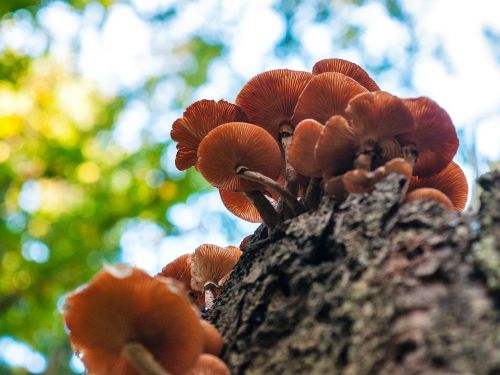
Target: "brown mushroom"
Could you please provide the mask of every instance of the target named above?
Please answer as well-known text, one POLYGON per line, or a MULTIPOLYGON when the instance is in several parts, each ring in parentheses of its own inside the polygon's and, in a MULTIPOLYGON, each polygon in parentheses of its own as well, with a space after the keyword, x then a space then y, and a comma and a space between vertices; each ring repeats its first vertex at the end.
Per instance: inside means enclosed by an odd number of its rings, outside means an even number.
POLYGON ((299 97, 292 119, 292 125, 295 126, 304 119, 313 119, 321 123, 325 123, 329 118, 335 115, 344 115, 349 100, 358 94, 368 91, 361 84, 341 73, 326 72, 313 76, 304 89, 299 97))
POLYGON ((418 200, 433 200, 437 202, 445 207, 449 209, 454 209, 453 205, 449 198, 442 192, 436 189, 430 188, 419 188, 412 191, 406 195, 405 201, 408 202, 418 200))
POLYGON ((259 212, 253 204, 245 194, 241 192, 235 192, 227 190, 219 190, 219 192, 222 202, 227 209, 236 216, 242 219, 254 223, 263 222, 259 212))
POLYGON ((455 210, 459 211, 464 209, 467 201, 468 193, 468 184, 465 176, 461 168, 453 161, 439 173, 429 177, 417 177, 415 176, 411 179, 408 191, 410 192, 417 189, 425 187, 437 189, 446 195, 450 200, 455 210))
POLYGON ((284 69, 278 69, 261 73, 254 77, 243 86, 236 99, 236 104, 240 106, 245 112, 251 122, 260 126, 267 130, 275 139, 279 141, 283 133, 290 133, 294 131, 290 126, 292 116, 299 96, 304 88, 311 78, 313 74, 307 72, 284 69))
POLYGON ((360 94, 351 100, 346 110, 347 117, 351 122, 353 128, 357 134, 360 145, 357 157, 354 164, 356 168, 360 168, 371 170, 373 160, 380 151, 380 144, 385 141, 397 135, 411 131, 415 128, 415 123, 410 112, 401 99, 386 92, 380 91, 360 94))
POLYGON ((313 74, 317 75, 326 72, 332 72, 341 73, 353 79, 359 83, 364 87, 370 91, 376 91, 380 90, 379 86, 376 83, 368 74, 367 72, 358 65, 352 62, 345 60, 337 58, 327 59, 321 60, 315 63, 312 70, 313 74))
MULTIPOLYGON (((282 169, 281 151, 275 140, 263 129, 255 125, 244 123, 229 123, 220 126, 211 131, 200 144, 198 151, 198 170, 212 185, 220 189, 247 192, 259 192, 272 190, 279 194, 292 211, 296 214, 303 212, 303 208, 296 198, 285 189, 276 181, 280 176, 282 169)), ((252 196, 248 196, 259 210, 263 220, 267 220, 263 216, 264 212, 252 196)), ((270 205, 266 198, 262 203, 270 205)))
POLYGON ((192 254, 184 254, 168 264, 154 277, 171 278, 180 281, 183 285, 192 302, 200 308, 204 306, 204 296, 202 292, 196 291, 191 288, 191 260, 192 254))
POLYGON ((208 354, 203 354, 199 356, 199 357, 194 368, 184 375, 230 375, 230 371, 224 362, 218 358, 212 355, 208 354))
POLYGON ((423 97, 412 99, 403 99, 404 103, 411 113, 415 120, 416 126, 414 130, 397 135, 396 138, 403 147, 405 156, 409 162, 414 163, 414 175, 423 177, 430 176, 437 173, 443 169, 449 164, 456 153, 459 145, 459 142, 455 128, 447 112, 431 99, 423 97))
POLYGON ((289 161, 290 163, 299 174, 310 177, 321 177, 321 170, 317 165, 315 158, 315 148, 324 126, 315 120, 307 119, 300 122, 295 129, 294 135, 290 147, 288 155, 289 161))
POLYGON ((238 261, 242 251, 234 247, 225 248, 210 244, 203 244, 196 249, 193 255, 191 272, 192 276, 191 285, 192 289, 205 293, 205 305, 209 308, 211 308, 213 301, 217 296, 220 288, 219 282, 230 272, 238 261))
POLYGON ((219 356, 222 350, 223 344, 223 339, 221 335, 217 329, 213 325, 206 321, 202 319, 201 322, 203 333, 204 342, 203 347, 203 352, 217 356, 219 356))
POLYGON ((137 375, 137 371, 159 374, 161 369, 173 375, 182 375, 193 366, 201 351, 203 342, 202 331, 198 316, 193 310, 187 297, 180 289, 171 287, 139 270, 125 265, 106 267, 95 276, 89 284, 66 297, 63 315, 73 348, 82 355, 82 360, 90 373, 98 375, 137 375))
POLYGON ((197 158, 197 148, 202 139, 214 128, 222 124, 230 122, 247 121, 246 116, 242 109, 235 105, 223 100, 216 101, 203 99, 192 104, 184 111, 183 117, 176 120, 173 124, 171 132, 171 138, 179 144, 177 144, 176 167, 180 170, 184 170, 196 164, 197 158))

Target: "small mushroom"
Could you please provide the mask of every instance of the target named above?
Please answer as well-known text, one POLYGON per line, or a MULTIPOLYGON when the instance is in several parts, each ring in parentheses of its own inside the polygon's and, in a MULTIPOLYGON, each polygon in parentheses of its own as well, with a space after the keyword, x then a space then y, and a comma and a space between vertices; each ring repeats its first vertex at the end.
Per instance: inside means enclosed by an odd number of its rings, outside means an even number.
POLYGON ((230 371, 224 362, 218 358, 212 355, 208 354, 203 354, 199 356, 199 357, 194 368, 184 375, 230 375, 230 371))
POLYGON ((299 123, 295 129, 294 135, 290 147, 288 155, 289 161, 298 173, 304 176, 311 177, 321 177, 322 173, 315 160, 315 148, 324 126, 315 120, 309 119, 305 119, 299 123))
POLYGON ((356 168, 360 168, 368 170, 372 169, 373 160, 380 152, 380 145, 387 140, 399 134, 410 132, 415 129, 415 123, 411 113, 401 99, 386 92, 379 91, 360 94, 350 100, 349 104, 346 110, 346 116, 351 121, 351 125, 357 135, 360 146, 354 164, 356 168))
POLYGON ((326 123, 318 140, 315 150, 315 161, 322 171, 324 182, 333 177, 339 176, 352 169, 355 156, 359 146, 357 135, 349 125, 345 118, 338 116, 332 116, 326 123))
POLYGON ((263 222, 259 212, 254 205, 244 193, 240 192, 236 192, 225 190, 219 190, 219 192, 222 202, 227 209, 236 216, 240 218, 249 222, 256 223, 263 222))
POLYGON ((249 242, 253 237, 253 235, 247 235, 249 236, 245 236, 240 243, 239 247, 241 251, 245 251, 245 249, 249 242))
POLYGON ((106 267, 95 276, 89 284, 68 296, 65 301, 64 318, 74 350, 82 355, 82 360, 90 373, 98 375, 137 375, 137 371, 145 373, 158 374, 159 368, 173 375, 182 375, 192 367, 201 352, 203 341, 201 324, 186 295, 179 289, 150 276, 138 269, 123 265, 106 267))
POLYGON ((315 75, 327 72, 332 72, 341 73, 353 79, 359 83, 369 91, 376 91, 380 90, 379 86, 376 83, 368 74, 367 72, 358 65, 352 62, 345 60, 337 58, 331 58, 318 61, 313 67, 312 71, 315 75))
POLYGON ((205 293, 205 304, 209 309, 212 307, 213 301, 218 295, 220 288, 219 282, 230 272, 238 261, 241 255, 241 251, 234 247, 225 248, 210 244, 203 244, 196 249, 193 255, 191 272, 192 276, 191 285, 192 289, 205 293))
POLYGON ((396 136, 403 149, 406 158, 409 162, 414 163, 414 175, 424 177, 430 176, 439 172, 449 164, 458 150, 459 142, 455 128, 450 117, 447 112, 431 99, 423 97, 412 99, 404 99, 403 101, 415 120, 416 125, 415 129, 396 136))
POLYGON ((195 165, 197 160, 197 150, 200 142, 212 129, 222 124, 230 122, 246 121, 247 117, 241 108, 224 100, 217 101, 203 99, 192 104, 184 111, 183 117, 176 120, 173 124, 171 132, 171 138, 178 142, 177 146, 177 153, 175 162, 178 169, 183 170, 195 165))
POLYGON ((433 188, 419 188, 412 191, 406 195, 405 201, 408 202, 418 200, 433 200, 437 202, 445 207, 449 209, 454 209, 453 205, 449 198, 445 194, 438 190, 433 188))
POLYGON ((446 195, 450 200, 455 210, 460 211, 464 209, 467 201, 468 193, 468 184, 465 176, 459 165, 452 161, 449 165, 440 172, 430 177, 421 177, 413 176, 411 179, 408 191, 410 192, 417 189, 425 187, 437 189, 446 195))
POLYGON ((368 91, 361 84, 341 73, 325 72, 314 76, 307 84, 299 97, 292 119, 292 125, 295 126, 303 120, 308 119, 313 119, 321 123, 325 123, 329 118, 335 115, 344 115, 348 102, 356 95, 368 91))
MULTIPOLYGON (((229 123, 220 126, 211 131, 200 144, 198 151, 198 162, 197 167, 201 174, 215 187, 225 190, 248 192, 274 191, 279 194, 292 211, 296 214, 303 212, 303 208, 296 198, 285 189, 276 181, 280 176, 282 169, 281 151, 275 140, 263 129, 255 125, 244 123, 229 123)), ((264 213, 259 203, 249 196, 263 217, 264 213)), ((266 198, 261 202, 270 205, 266 198)))
POLYGON ((192 254, 184 254, 177 258, 173 261, 166 265, 155 277, 168 278, 174 279, 180 281, 184 287, 192 302, 199 307, 204 306, 204 296, 202 292, 196 291, 191 288, 191 260, 192 254))
POLYGON ((219 356, 222 350, 223 344, 223 340, 221 335, 217 329, 213 325, 203 319, 200 321, 202 326, 204 343, 203 346, 203 352, 217 356, 219 356))

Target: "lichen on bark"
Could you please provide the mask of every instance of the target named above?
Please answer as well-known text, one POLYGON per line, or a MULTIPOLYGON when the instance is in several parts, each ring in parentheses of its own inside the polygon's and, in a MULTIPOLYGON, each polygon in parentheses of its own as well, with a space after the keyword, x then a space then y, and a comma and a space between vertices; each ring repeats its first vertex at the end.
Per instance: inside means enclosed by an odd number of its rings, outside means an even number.
POLYGON ((223 357, 235 374, 407 374, 500 374, 500 173, 490 173, 479 180, 484 190, 481 209, 477 214, 451 212, 430 201, 401 204, 402 176, 392 175, 380 182, 371 194, 352 194, 340 206, 331 198, 324 198, 317 210, 303 214, 285 223, 269 235, 264 227, 259 229, 245 251, 208 318, 220 329, 226 342, 223 357))

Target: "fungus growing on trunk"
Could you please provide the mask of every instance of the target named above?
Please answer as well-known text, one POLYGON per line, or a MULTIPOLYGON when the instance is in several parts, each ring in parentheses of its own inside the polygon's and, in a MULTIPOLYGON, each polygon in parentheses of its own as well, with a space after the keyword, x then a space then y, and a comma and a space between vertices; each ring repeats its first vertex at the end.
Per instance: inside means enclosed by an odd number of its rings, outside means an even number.
POLYGON ((359 83, 369 91, 376 91, 380 90, 379 86, 376 83, 368 74, 367 72, 358 65, 352 62, 345 60, 337 58, 331 58, 318 61, 314 65, 312 71, 315 75, 327 72, 334 72, 343 74, 353 79, 359 83))
POLYGON ((295 129, 294 135, 290 147, 288 155, 289 161, 298 173, 304 176, 311 177, 321 177, 322 172, 315 160, 315 148, 324 126, 315 120, 307 119, 300 122, 295 129))
POLYGON ((158 365, 171 375, 182 375, 194 365, 202 349, 203 343, 202 329, 197 315, 183 291, 148 275, 143 271, 124 265, 106 266, 87 285, 66 297, 63 315, 74 350, 82 355, 82 360, 90 373, 97 375, 136 375, 141 372, 145 373, 158 374, 158 365))
POLYGON ((262 195, 262 191, 276 191, 295 215, 303 212, 303 207, 292 194, 285 189, 277 182, 282 170, 282 160, 280 148, 270 134, 258 126, 246 123, 229 123, 220 126, 211 131, 200 144, 198 151, 198 170, 212 185, 220 189, 244 192, 254 194, 247 194, 258 210, 266 224, 272 225, 272 213, 268 210, 274 210, 267 199, 262 195), (256 202, 256 195, 261 195, 261 200, 256 202))
POLYGON ((192 276, 191 285, 192 289, 205 293, 205 305, 210 309, 214 300, 218 296, 221 286, 218 282, 230 273, 241 256, 241 252, 238 248, 232 247, 225 248, 210 244, 203 244, 197 248, 193 254, 191 272, 192 276))
POLYGON ((466 178, 461 168, 453 160, 449 165, 440 172, 430 177, 412 177, 410 183, 408 190, 410 192, 423 187, 437 189, 446 195, 450 200, 455 210, 459 211, 464 209, 467 201, 468 193, 468 186, 466 178))
POLYGON ((449 164, 458 150, 459 142, 456 131, 451 119, 446 111, 435 102, 427 97, 421 97, 413 99, 404 99, 403 101, 415 120, 416 126, 414 130, 395 136, 403 148, 403 152, 407 161, 414 164, 414 175, 423 177, 430 176, 439 172, 449 164))
POLYGON ((418 200, 433 200, 437 202, 445 207, 449 209, 454 209, 453 205, 450 199, 442 192, 436 189, 432 188, 419 188, 412 191, 406 195, 405 202, 408 202, 418 200))
POLYGON ((180 170, 184 170, 196 164, 197 158, 197 150, 200 142, 212 129, 222 124, 230 122, 246 121, 248 119, 242 109, 235 105, 223 100, 216 101, 203 99, 192 104, 184 111, 183 117, 176 120, 173 124, 171 132, 171 138, 179 144, 177 144, 176 167, 180 170))

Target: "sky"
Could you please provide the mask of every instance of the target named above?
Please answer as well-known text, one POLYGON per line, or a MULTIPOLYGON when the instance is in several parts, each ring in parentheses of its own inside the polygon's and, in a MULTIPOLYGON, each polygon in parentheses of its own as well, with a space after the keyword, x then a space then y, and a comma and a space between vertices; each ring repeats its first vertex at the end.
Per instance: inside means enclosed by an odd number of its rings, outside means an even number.
MULTIPOLYGON (((404 7, 413 17, 413 27, 410 31, 388 15, 379 1, 367 1, 366 6, 354 9, 345 5, 336 9, 336 24, 316 24, 312 22, 313 12, 307 4, 300 7, 301 21, 297 23, 295 32, 302 42, 303 50, 300 56, 276 57, 272 51, 285 32, 285 21, 273 8, 275 0, 203 0, 185 3, 167 28, 145 22, 136 12, 147 15, 170 4, 169 0, 132 0, 131 5, 117 4, 112 6, 106 19, 101 4, 91 4, 80 14, 57 2, 45 8, 38 16, 40 23, 54 41, 50 52, 60 60, 71 63, 74 42, 79 41, 79 53, 76 60, 76 69, 84 76, 95 81, 105 94, 112 95, 137 89, 151 76, 165 74, 171 78, 162 83, 147 104, 142 97, 131 101, 120 117, 114 131, 115 140, 132 154, 141 147, 140 134, 146 129, 157 142, 168 141, 171 123, 182 114, 182 109, 172 108, 172 102, 183 83, 176 76, 180 66, 192 63, 187 56, 168 54, 171 50, 202 30, 208 34, 218 35, 228 47, 226 54, 210 66, 208 82, 193 93, 192 101, 203 98, 234 100, 242 84, 256 74, 269 69, 284 68, 310 70, 315 61, 330 57, 342 57, 359 63, 364 59, 375 62, 389 55, 394 63, 392 69, 376 77, 382 89, 403 97, 429 96, 447 110, 458 129, 473 135, 481 155, 479 173, 488 171, 487 160, 500 160, 500 49, 494 50, 484 37, 485 28, 500 35, 500 0, 459 1, 455 0, 403 0, 404 7), (340 32, 348 20, 362 25, 361 43, 363 55, 356 49, 341 49, 330 36, 340 32), (413 65, 413 88, 404 87, 398 78, 408 63, 413 65), (406 59, 406 51, 412 38, 411 32, 418 37, 419 52, 411 62, 406 59)), ((216 192, 192 195, 187 202, 174 205, 166 214, 180 232, 168 237, 155 223, 136 220, 127 225, 120 242, 122 260, 155 274, 167 263, 183 253, 192 252, 200 243, 215 243, 222 246, 230 244, 230 240, 222 228, 221 216, 226 212, 216 192)), ((10 46, 34 55, 42 52, 48 40, 26 24, 18 23, 3 29, 0 35, 0 47, 10 46)), ((0 356, 11 363, 24 366, 34 373, 42 372, 46 365, 43 357, 23 345, 4 338, 0 340, 0 356)), ((170 173, 177 173, 174 165, 175 145, 171 145, 161 165, 170 173)), ((237 222, 238 238, 251 233, 256 226, 234 218, 237 222)), ((35 246, 25 251, 31 256, 43 256, 43 250, 35 246)), ((469 182, 473 182, 475 170, 462 164, 469 182)), ((75 356, 71 363, 75 372, 82 372, 81 365, 75 356)))

